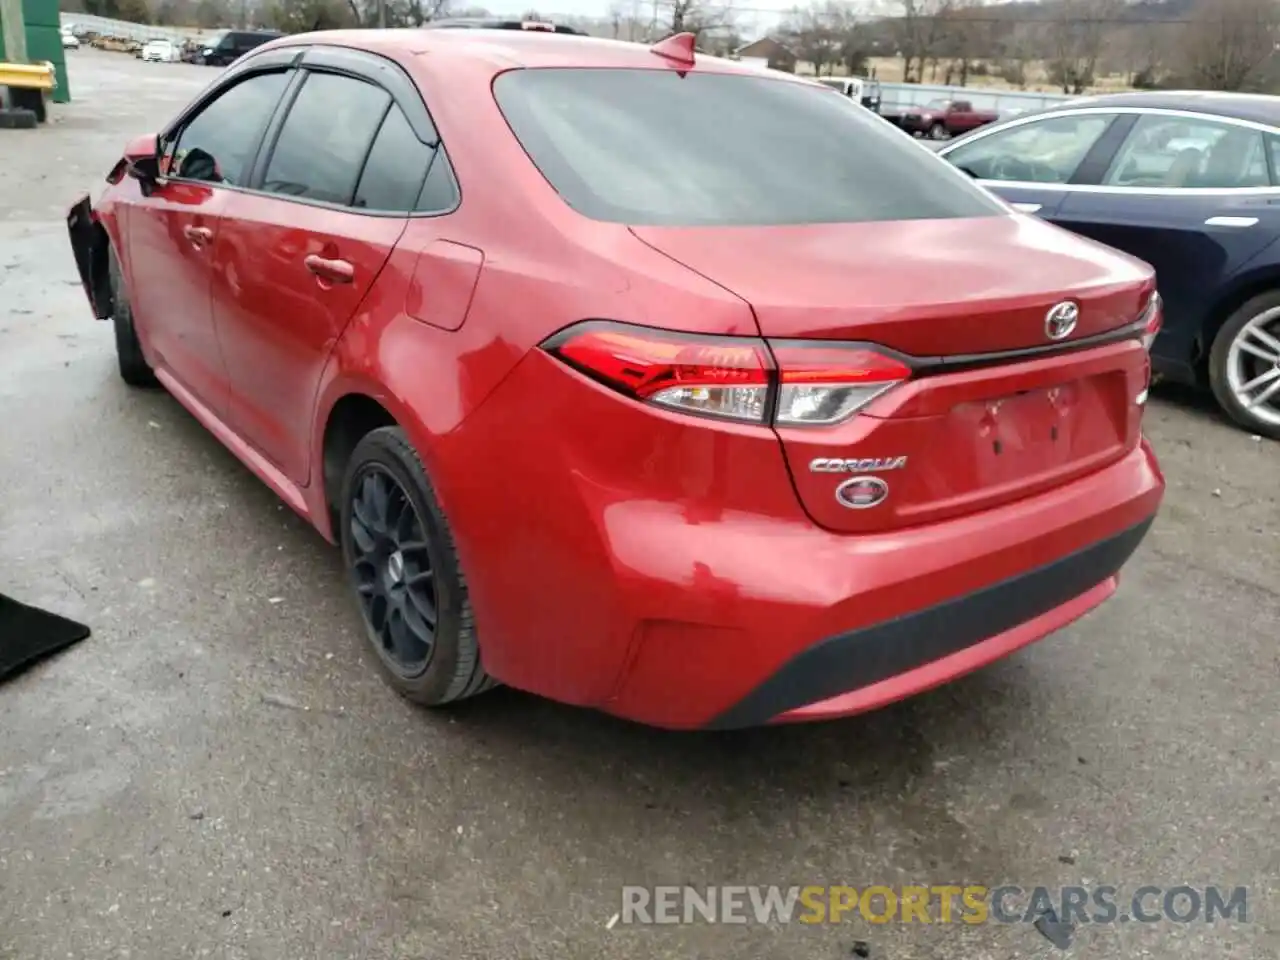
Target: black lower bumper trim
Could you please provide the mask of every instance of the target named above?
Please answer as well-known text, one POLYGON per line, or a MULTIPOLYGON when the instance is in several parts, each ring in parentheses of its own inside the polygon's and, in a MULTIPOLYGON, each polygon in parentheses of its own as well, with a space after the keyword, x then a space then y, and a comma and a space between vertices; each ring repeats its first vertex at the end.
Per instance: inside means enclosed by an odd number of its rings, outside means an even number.
POLYGON ((1033 619, 1081 595, 1117 573, 1143 540, 1155 517, 1125 531, 1047 565, 983 589, 910 614, 828 638, 798 654, 753 691, 706 726, 710 729, 729 729, 762 725, 782 713, 877 683, 955 653, 1033 619))

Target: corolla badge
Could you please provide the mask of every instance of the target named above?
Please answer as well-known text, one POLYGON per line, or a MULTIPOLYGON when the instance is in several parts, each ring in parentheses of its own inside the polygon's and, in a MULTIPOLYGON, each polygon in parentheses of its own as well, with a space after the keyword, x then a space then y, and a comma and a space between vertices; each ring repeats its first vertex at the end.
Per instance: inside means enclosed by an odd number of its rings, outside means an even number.
POLYGON ((907 456, 891 456, 889 457, 849 459, 835 458, 818 458, 810 461, 809 468, 812 473, 862 473, 879 472, 902 469, 907 465, 907 456))
POLYGON ((836 488, 835 495, 839 503, 851 509, 866 509, 876 506, 885 500, 889 492, 888 484, 876 476, 858 476, 845 481, 836 488))
POLYGON ((1048 311, 1045 317, 1045 332, 1050 340, 1059 341, 1069 336, 1076 328, 1079 318, 1079 306, 1073 301, 1064 301, 1057 304, 1048 311))

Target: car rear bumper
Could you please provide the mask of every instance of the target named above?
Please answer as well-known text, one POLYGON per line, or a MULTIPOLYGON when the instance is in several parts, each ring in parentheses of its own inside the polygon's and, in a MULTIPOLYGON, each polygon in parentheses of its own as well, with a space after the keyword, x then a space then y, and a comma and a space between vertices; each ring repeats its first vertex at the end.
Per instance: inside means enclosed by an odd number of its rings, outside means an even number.
POLYGON ((694 615, 690 598, 669 592, 665 619, 638 625, 637 646, 616 697, 602 706, 609 712, 662 727, 723 729, 833 718, 863 712, 928 689, 990 663, 1069 624, 1110 597, 1117 587, 1119 572, 1149 530, 1163 495, 1164 480, 1145 440, 1120 462, 1067 486, 977 515, 885 535, 840 537, 813 529, 808 542, 761 536, 751 549, 773 562, 740 566, 781 582, 782 590, 739 579, 732 591, 745 599, 774 593, 776 600, 744 603, 748 616, 727 615, 719 625, 694 615))
POLYGON ((830 637, 800 652, 737 703, 706 725, 712 728, 730 728, 834 718, 870 710, 939 685, 1011 653, 1069 624, 1114 594, 1119 571, 1148 532, 1152 518, 1109 538, 1051 563, 974 592, 883 622, 830 637))

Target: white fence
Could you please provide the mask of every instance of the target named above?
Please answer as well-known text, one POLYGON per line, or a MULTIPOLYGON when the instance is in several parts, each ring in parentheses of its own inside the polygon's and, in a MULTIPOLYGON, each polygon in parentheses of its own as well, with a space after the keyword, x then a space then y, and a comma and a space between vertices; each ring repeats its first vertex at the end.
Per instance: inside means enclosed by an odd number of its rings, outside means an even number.
POLYGON ((935 99, 952 99, 969 101, 976 110, 995 111, 1004 115, 1038 110, 1072 98, 1066 95, 1040 92, 1028 92, 975 87, 914 84, 881 83, 882 101, 887 104, 906 106, 920 105, 935 99))
POLYGON ((143 42, 152 39, 168 39, 178 44, 189 39, 205 40, 224 31, 221 30, 204 30, 155 26, 107 18, 81 13, 61 12, 60 17, 62 27, 78 25, 101 35, 143 42))

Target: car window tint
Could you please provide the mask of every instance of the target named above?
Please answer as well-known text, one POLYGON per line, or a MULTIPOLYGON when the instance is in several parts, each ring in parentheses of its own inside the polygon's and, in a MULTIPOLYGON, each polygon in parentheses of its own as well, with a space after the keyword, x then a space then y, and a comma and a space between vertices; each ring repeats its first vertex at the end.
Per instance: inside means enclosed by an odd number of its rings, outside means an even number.
POLYGON ((407 212, 413 210, 431 162, 433 148, 419 141, 401 110, 393 104, 387 114, 369 152, 355 195, 354 206, 372 211, 407 212))
POLYGON ((656 70, 545 68, 505 72, 494 81, 494 93, 511 128, 544 177, 574 210, 597 220, 654 225, 770 225, 995 216, 1007 211, 974 184, 850 99, 818 85, 768 77, 656 70))
POLYGON ((253 76, 227 90, 206 106, 181 130, 174 146, 170 168, 181 178, 239 185, 243 184, 269 118, 286 86, 289 74, 284 71, 253 76))
POLYGON ((1104 185, 1139 188, 1240 188, 1270 185, 1262 133, 1246 127, 1199 118, 1149 114, 1139 119, 1112 163, 1103 181, 1104 185))
POLYGON ((353 78, 315 72, 308 78, 287 114, 268 164, 262 189, 269 192, 339 204, 349 204, 371 143, 392 98, 381 88, 353 78))
POLYGON ((459 203, 459 194, 453 171, 444 148, 440 147, 436 152, 415 207, 416 212, 429 213, 440 213, 452 210, 459 203))
POLYGON ((1010 182, 1067 183, 1112 121, 1113 115, 1091 114, 1043 118, 981 136, 968 143, 958 145, 944 156, 948 161, 978 179, 1010 182))
POLYGON ((1269 155, 1269 173, 1272 185, 1280 185, 1280 135, 1268 133, 1264 135, 1267 151, 1269 155))

